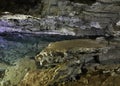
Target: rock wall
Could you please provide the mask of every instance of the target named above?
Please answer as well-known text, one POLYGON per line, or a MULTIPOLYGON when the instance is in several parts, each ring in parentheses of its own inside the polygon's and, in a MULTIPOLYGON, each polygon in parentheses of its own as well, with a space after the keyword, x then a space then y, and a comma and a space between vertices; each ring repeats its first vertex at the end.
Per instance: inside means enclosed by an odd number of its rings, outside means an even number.
POLYGON ((120 73, 119 75, 120 71, 119 72, 120 68, 120 65, 109 65, 105 66, 97 66, 97 69, 89 69, 87 74, 84 75, 84 74, 80 76, 78 74, 76 77, 77 80, 76 81, 72 81, 70 82, 67 80, 66 80, 63 82, 58 82, 56 81, 62 79, 67 76, 68 72, 64 70, 66 69, 63 67, 60 68, 60 66, 55 68, 50 69, 42 71, 38 70, 34 71, 30 71, 24 78, 22 82, 21 82, 19 86, 25 86, 27 85, 32 86, 36 85, 34 86, 50 86, 48 85, 52 86, 56 85, 57 86, 86 86, 84 85, 93 86, 97 86, 95 85, 104 86, 114 86, 112 85, 119 86, 120 84, 119 82, 120 78, 120 73), (66 75, 59 76, 60 73, 64 73, 66 75), (51 76, 50 72, 51 73, 55 75, 56 76, 51 76), (45 77, 47 77, 47 81, 46 79, 45 77), (61 71, 58 70, 63 70, 61 71), (57 76, 57 80, 56 78, 57 76))
POLYGON ((44 18, 39 18, 28 15, 22 15, 18 14, 14 15, 7 15, 1 16, 0 21, 0 25, 1 27, 0 32, 1 34, 5 32, 5 33, 8 32, 8 33, 12 32, 16 33, 16 32, 18 33, 39 35, 44 34, 49 34, 54 35, 52 34, 61 35, 67 35, 83 37, 88 37, 92 36, 96 37, 99 36, 103 36, 105 33, 104 28, 103 30, 101 26, 100 26, 98 22, 86 21, 83 20, 78 17, 64 16, 48 16, 44 18))
MULTIPOLYGON (((49 44, 47 48, 46 48, 42 51, 35 57, 37 62, 38 61, 39 61, 41 66, 48 66, 53 64, 54 65, 58 64, 59 63, 63 63, 67 62, 77 64, 81 64, 85 62, 87 63, 92 62, 98 62, 105 63, 103 62, 108 61, 109 62, 106 63, 114 63, 114 61, 112 62, 109 61, 107 60, 115 60, 117 64, 117 60, 115 59, 119 59, 119 52, 118 54, 119 48, 115 48, 114 46, 118 44, 111 43, 111 44, 112 45, 107 47, 107 42, 100 43, 96 41, 90 40, 85 39, 83 40, 78 39, 78 40, 65 41, 57 42, 49 44), (114 52, 112 51, 113 49, 114 51, 114 52), (99 61, 96 61, 97 60, 99 61)), ((119 61, 118 62, 119 64, 119 61)))
POLYGON ((113 43, 112 42, 111 46, 106 46, 106 44, 105 42, 101 43, 91 40, 83 40, 77 39, 79 40, 62 41, 49 44, 48 47, 47 47, 36 56, 36 61, 40 61, 40 65, 37 65, 41 68, 40 69, 33 71, 28 72, 25 76, 24 78, 19 85, 20 86, 27 86, 25 85, 34 86, 55 86, 53 85, 60 86, 82 86, 86 85, 93 86, 99 85, 104 86, 110 85, 110 86, 114 85, 119 86, 119 85, 120 84, 115 82, 119 81, 119 66, 119 61, 116 59, 119 59, 120 54, 116 54, 119 52, 119 49, 115 49, 114 45, 117 45, 113 43), (110 60, 114 60, 116 62, 111 62, 110 64, 110 60), (97 80, 96 81, 96 82, 93 81, 97 80), (110 53, 113 52, 115 53, 110 53))
POLYGON ((1 12, 0 21, 0 36, 2 36, 0 39, 0 63, 0 80, 0 85, 3 86, 52 86, 100 86, 111 86, 116 85, 114 86, 119 86, 120 74, 120 53, 119 55, 120 47, 120 30, 119 26, 120 16, 120 0, 87 0, 82 1, 78 0, 36 0, 31 0, 25 1, 21 0, 17 1, 16 0, 10 1, 10 0, 5 4, 6 0, 0 0, 5 3, 1 4, 0 2, 1 11, 9 11, 13 12, 30 14, 32 15, 16 14, 8 12, 1 12), (60 36, 62 38, 67 35, 70 40, 51 43, 38 54, 34 57, 33 57, 40 49, 42 44, 42 49, 47 43, 47 41, 41 43, 41 41, 47 37, 50 41, 49 37, 59 39, 60 36), (23 40, 22 42, 27 43, 23 46, 21 45, 21 41, 19 41, 19 38, 23 40), (77 38, 84 38, 75 40, 70 38, 71 36, 77 38), (19 56, 22 54, 28 56, 27 58, 19 56), (44 38, 39 40, 35 37, 41 37, 41 36, 44 38), (86 38, 90 38, 91 36, 97 39, 84 39, 86 38), (9 43, 7 40, 4 39, 9 39, 9 43), (93 1, 93 3, 87 3, 93 1), (30 42, 32 44, 27 44, 30 42))

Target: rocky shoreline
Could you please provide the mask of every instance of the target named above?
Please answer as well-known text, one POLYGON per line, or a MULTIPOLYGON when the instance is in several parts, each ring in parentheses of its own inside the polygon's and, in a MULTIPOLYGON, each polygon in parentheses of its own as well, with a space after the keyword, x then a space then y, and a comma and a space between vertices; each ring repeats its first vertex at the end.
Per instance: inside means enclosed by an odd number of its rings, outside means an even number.
MULTIPOLYGON (((40 69, 39 69, 35 71, 31 71, 27 73, 20 85, 26 86, 27 84, 31 86, 35 85, 38 86, 55 86, 53 85, 62 86, 67 86, 78 85, 76 86, 83 85, 81 86, 87 85, 94 86, 97 82, 100 84, 104 84, 101 86, 105 86, 108 84, 111 86, 112 86, 108 81, 104 81, 104 79, 106 80, 110 80, 106 77, 116 78, 115 77, 119 76, 119 72, 115 72, 119 70, 119 48, 116 48, 119 44, 115 47, 113 47, 117 44, 111 42, 111 46, 108 46, 107 43, 103 42, 102 44, 96 41, 91 40, 87 40, 83 39, 84 40, 77 39, 79 40, 74 40, 62 41, 49 44, 47 48, 46 48, 42 51, 35 57, 37 59, 35 60, 41 63, 39 63, 40 69), (101 81, 102 82, 96 81, 96 83, 94 84, 93 82, 91 83, 87 80, 91 78, 99 79, 99 76, 101 81), (52 73, 54 75, 52 75, 48 73, 52 73), (88 42, 89 44, 89 45, 87 44, 88 42), (112 53, 109 52, 113 51, 112 52, 112 53), (114 67, 111 66, 114 65, 114 67), (34 78, 35 80, 35 81, 33 80, 34 78), (116 51, 113 50, 115 49, 116 51), (83 80, 85 79, 86 81, 83 80), (103 78, 103 82, 102 80, 103 78)), ((112 84, 117 83, 117 81, 113 82, 112 83, 112 84)), ((119 80, 119 79, 120 78, 116 79, 119 80)))
MULTIPOLYGON (((120 25, 120 6, 119 4, 120 0, 93 0, 89 3, 85 0, 85 3, 81 3, 82 1, 77 0, 71 1, 73 0, 41 0, 35 1, 37 0, 28 1, 28 3, 23 2, 20 0, 24 8, 20 7, 19 6, 18 2, 14 2, 13 4, 17 3, 15 6, 18 7, 18 12, 15 10, 16 13, 11 13, 14 11, 8 12, 0 12, 3 15, 0 15, 0 86, 119 86, 120 74, 120 25), (31 8, 32 4, 30 3, 34 3, 33 9, 31 8), (26 14, 20 14, 21 12, 26 14)), ((8 2, 8 7, 12 3, 8 2)))

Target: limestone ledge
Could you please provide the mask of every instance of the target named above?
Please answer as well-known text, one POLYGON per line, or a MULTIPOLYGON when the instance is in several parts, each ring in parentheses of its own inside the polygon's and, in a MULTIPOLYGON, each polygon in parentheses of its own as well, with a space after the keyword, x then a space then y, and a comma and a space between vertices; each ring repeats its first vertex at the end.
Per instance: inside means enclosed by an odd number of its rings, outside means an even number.
POLYGON ((65 62, 72 62, 76 64, 76 63, 80 63, 79 64, 84 62, 85 61, 87 62, 91 60, 94 60, 94 55, 95 57, 95 58, 99 58, 99 54, 100 55, 101 55, 107 52, 111 47, 107 47, 106 45, 108 44, 104 43, 103 44, 93 40, 87 39, 77 39, 75 40, 61 41, 59 42, 51 43, 42 51, 35 57, 36 61, 40 62, 40 65, 43 66, 55 64, 65 62), (96 57, 97 55, 98 57, 96 57))
POLYGON ((39 18, 28 15, 14 14, 16 15, 5 15, 0 17, 0 26, 1 26, 0 30, 0 34, 8 32, 9 33, 15 32, 17 33, 21 33, 25 34, 25 33, 37 35, 45 34, 49 34, 54 35, 52 34, 63 35, 80 36, 99 36, 104 35, 104 31, 101 26, 100 26, 98 22, 91 21, 85 22, 87 21, 84 21, 78 17, 77 16, 73 17, 69 16, 48 16, 44 18, 39 18))

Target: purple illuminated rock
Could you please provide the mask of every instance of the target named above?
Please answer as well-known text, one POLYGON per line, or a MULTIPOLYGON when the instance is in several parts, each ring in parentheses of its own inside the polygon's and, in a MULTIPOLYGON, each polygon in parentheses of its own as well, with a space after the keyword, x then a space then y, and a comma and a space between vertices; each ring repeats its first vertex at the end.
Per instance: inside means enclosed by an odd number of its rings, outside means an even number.
POLYGON ((23 15, 17 14, 15 15, 5 15, 0 18, 0 28, 1 26, 0 31, 1 33, 6 32, 12 32, 25 33, 38 34, 36 35, 43 34, 54 34, 65 35, 80 36, 84 37, 85 36, 97 36, 104 35, 104 32, 102 28, 99 24, 99 22, 85 21, 84 21, 78 17, 62 16, 48 16, 45 18, 39 18, 28 15, 23 15))

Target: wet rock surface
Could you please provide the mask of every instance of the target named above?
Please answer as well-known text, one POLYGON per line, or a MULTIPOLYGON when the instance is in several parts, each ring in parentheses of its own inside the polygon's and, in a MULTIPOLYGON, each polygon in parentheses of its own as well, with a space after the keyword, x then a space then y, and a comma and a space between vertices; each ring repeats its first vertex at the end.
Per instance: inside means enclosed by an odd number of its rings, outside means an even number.
POLYGON ((40 50, 48 44, 47 40, 46 42, 41 40, 41 38, 39 39, 40 38, 35 39, 34 37, 25 38, 25 37, 24 35, 22 39, 20 35, 20 37, 18 36, 19 37, 15 36, 11 37, 6 36, 8 37, 3 38, 5 37, 0 37, 0 62, 3 62, 9 65, 13 65, 15 61, 19 59, 20 58, 24 58, 22 57, 27 56, 31 58, 32 58, 40 51, 42 51, 40 50))
MULTIPOLYGON (((100 42, 93 40, 86 39, 80 40, 81 39, 76 40, 62 41, 49 44, 47 48, 46 48, 42 51, 35 57, 38 62, 39 60, 40 64, 40 68, 47 70, 51 70, 55 68, 56 68, 57 71, 56 65, 57 67, 60 63, 61 64, 67 63, 64 65, 66 65, 68 70, 67 74, 66 73, 65 71, 62 71, 63 75, 58 77, 57 79, 62 79, 58 81, 57 83, 55 77, 56 76, 58 75, 52 76, 55 80, 51 80, 54 82, 49 82, 49 78, 47 83, 45 84, 38 84, 40 82, 38 81, 45 83, 41 80, 45 79, 39 80, 35 83, 38 85, 35 86, 43 86, 41 85, 48 86, 48 85, 55 86, 53 85, 62 86, 77 86, 81 85, 82 86, 86 85, 91 86, 100 85, 105 86, 109 84, 109 80, 116 78, 117 74, 119 77, 119 73, 115 71, 118 70, 119 70, 119 58, 120 60, 119 48, 117 48, 114 46, 120 47, 118 46, 120 45, 113 42, 112 41, 111 46, 107 46, 107 42, 99 43, 100 42), (94 80, 97 80, 95 84, 94 81, 94 80), (66 76, 65 79, 62 77, 66 76), (70 74, 70 75, 66 75, 68 74, 70 74)), ((37 72, 30 72, 30 75, 26 76, 23 80, 22 85, 29 84, 29 79, 36 78, 34 75, 37 72), (33 76, 34 77, 29 77, 29 76, 33 74, 33 76)), ((110 83, 110 85, 112 85, 120 79, 118 77, 114 82, 110 83)), ((58 72, 54 71, 57 73, 61 73, 61 71, 58 72)), ((33 84, 36 82, 32 81, 32 85, 33 84)), ((44 73, 43 75, 45 75, 44 73)), ((64 69, 64 66, 63 67, 64 69)))
POLYGON ((29 15, 23 15, 17 14, 19 15, 6 15, 1 17, 0 20, 0 24, 1 28, 0 30, 1 34, 5 32, 13 32, 24 33, 22 34, 26 33, 35 35, 48 34, 53 34, 64 35, 79 36, 83 37, 90 36, 100 36, 104 35, 104 29, 102 29, 98 22, 88 22, 84 21, 78 17, 62 16, 49 16, 45 18, 41 18, 33 17, 29 15))
POLYGON ((65 41, 57 42, 49 44, 47 48, 46 48, 42 51, 35 57, 37 61, 40 61, 40 65, 43 66, 44 66, 44 63, 46 63, 46 65, 58 63, 62 63, 63 61, 63 63, 67 61, 71 63, 72 62, 80 63, 85 61, 86 62, 92 60, 94 60, 94 56, 97 56, 97 54, 99 59, 99 54, 102 53, 106 52, 105 51, 107 52, 110 48, 111 47, 107 47, 106 44, 100 44, 95 41, 91 40, 83 39, 84 40, 77 39, 79 40, 75 40, 65 41))
MULTIPOLYGON (((120 74, 120 53, 119 55, 120 47, 120 4, 120 0, 87 0, 82 1, 76 0, 30 0, 26 1, 18 0, 20 1, 13 0, 13 3, 9 1, 6 3, 0 4, 1 9, 0 16, 0 86, 119 86, 120 74), (14 7, 18 7, 18 9, 14 8, 11 12, 10 10, 14 7), (21 6, 18 2, 23 3, 21 6), (7 9, 3 5, 8 6, 7 9), (8 7, 12 4, 11 8, 8 7), (16 14, 21 13, 23 14, 16 14)), ((7 0, 1 0, 4 2, 7 0)))
POLYGON ((80 40, 81 39, 77 40, 62 41, 49 44, 47 48, 46 48, 42 51, 35 57, 37 61, 40 61, 40 65, 43 71, 38 70, 29 72, 28 73, 24 78, 20 84, 20 85, 24 86, 28 84, 28 85, 33 86, 32 84, 36 85, 37 86, 55 86, 53 85, 62 86, 85 86, 83 85, 90 86, 97 86, 95 85, 102 86, 106 86, 108 85, 113 86, 111 85, 119 86, 119 82, 118 84, 119 78, 119 56, 120 58, 119 49, 119 43, 116 44, 116 42, 111 42, 110 46, 108 46, 107 41, 105 43, 105 40, 102 42, 101 43, 98 41, 86 39, 80 40), (53 70, 52 73, 54 73, 53 76, 52 76, 47 73, 51 73, 51 70, 53 70), (35 79, 36 81, 36 82, 32 80, 35 79), (45 77, 50 77, 46 79, 45 77), (57 68, 60 67, 60 69, 57 68), (42 76, 41 77, 41 78, 38 77, 42 76), (96 82, 93 81, 97 80, 96 81, 96 82), (66 67, 68 68, 63 68, 66 67), (58 71, 61 70, 63 71, 58 71), (61 76, 58 75, 60 74, 61 76), (89 42, 89 46, 88 44, 89 42), (57 76, 57 80, 56 78, 57 76))
POLYGON ((28 71, 33 70, 37 69, 36 68, 36 66, 35 61, 30 59, 26 57, 27 58, 23 58, 16 61, 16 63, 13 63, 16 65, 12 66, 8 66, 4 72, 4 74, 2 78, 3 78, 0 82, 0 86, 9 86, 7 85, 12 86, 17 85, 25 75, 28 71))

